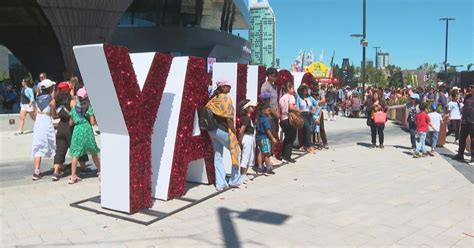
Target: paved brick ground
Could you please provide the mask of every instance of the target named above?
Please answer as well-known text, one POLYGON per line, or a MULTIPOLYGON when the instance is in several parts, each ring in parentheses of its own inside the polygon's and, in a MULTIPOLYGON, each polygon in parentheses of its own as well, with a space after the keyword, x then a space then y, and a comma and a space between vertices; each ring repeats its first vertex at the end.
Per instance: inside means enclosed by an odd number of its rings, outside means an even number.
MULTIPOLYGON (((12 180, 3 175, 0 192, 1 246, 50 247, 78 246, 83 247, 193 247, 197 246, 260 247, 312 247, 316 246, 333 247, 415 246, 450 247, 474 247, 474 215, 473 166, 450 161, 442 156, 413 160, 405 147, 409 145, 408 135, 397 126, 389 124, 386 131, 386 149, 370 149, 364 146, 370 138, 364 120, 341 119, 328 123, 330 139, 334 141, 330 150, 303 157, 296 164, 285 166, 277 170, 275 176, 258 178, 247 189, 229 191, 184 211, 149 226, 143 226, 69 207, 69 203, 97 195, 99 190, 98 178, 89 178, 78 184, 70 186, 63 180, 57 183, 51 183, 48 179, 37 182, 31 182, 29 173, 18 174, 32 164, 29 160, 10 157, 0 162, 0 171, 15 175, 12 180)), ((442 152, 448 154, 454 152, 456 146, 448 144, 442 152)), ((2 133, 2 151, 6 146, 5 140, 10 134, 2 133)), ((25 142, 11 138, 9 142, 25 142)))

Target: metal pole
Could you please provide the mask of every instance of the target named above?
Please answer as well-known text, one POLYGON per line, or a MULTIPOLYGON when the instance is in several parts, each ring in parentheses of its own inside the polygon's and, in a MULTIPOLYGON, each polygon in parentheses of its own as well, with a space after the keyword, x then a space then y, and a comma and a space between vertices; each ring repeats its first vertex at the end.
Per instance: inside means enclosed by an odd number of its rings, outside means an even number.
POLYGON ((445 43, 445 59, 444 63, 445 67, 444 69, 445 81, 447 81, 448 77, 447 73, 448 61, 448 33, 449 19, 446 19, 446 26, 445 43))
MULTIPOLYGON (((361 70, 362 74, 362 82, 363 92, 364 102, 365 100, 365 91, 366 73, 366 48, 363 44, 362 64, 361 70)), ((366 38, 366 0, 363 0, 363 40, 367 39, 366 38)))

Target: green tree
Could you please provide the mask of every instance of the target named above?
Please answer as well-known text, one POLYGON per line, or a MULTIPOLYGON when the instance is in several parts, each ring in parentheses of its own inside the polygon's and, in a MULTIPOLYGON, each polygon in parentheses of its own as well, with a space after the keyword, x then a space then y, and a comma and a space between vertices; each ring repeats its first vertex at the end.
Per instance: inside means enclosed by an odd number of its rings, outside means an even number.
POLYGON ((398 88, 402 86, 403 84, 403 76, 401 68, 397 66, 393 65, 390 65, 386 67, 386 69, 388 73, 388 82, 389 86, 398 88))
POLYGON ((370 67, 366 67, 367 78, 367 82, 370 86, 371 85, 379 87, 386 87, 388 84, 387 78, 386 77, 382 70, 378 70, 373 67, 369 66, 370 67))

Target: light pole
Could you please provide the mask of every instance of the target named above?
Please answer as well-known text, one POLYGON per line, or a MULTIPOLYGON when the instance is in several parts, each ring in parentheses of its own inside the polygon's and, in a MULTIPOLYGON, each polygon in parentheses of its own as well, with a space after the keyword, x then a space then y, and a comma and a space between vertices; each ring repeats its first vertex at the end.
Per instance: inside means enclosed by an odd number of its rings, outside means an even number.
POLYGON ((440 21, 445 21, 446 25, 445 43, 445 53, 444 68, 444 72, 445 80, 446 82, 448 78, 447 75, 447 69, 449 64, 448 63, 448 35, 449 25, 449 21, 454 21, 455 19, 456 18, 447 17, 443 17, 445 18, 440 18, 440 21))
POLYGON ((375 50, 375 66, 376 64, 375 68, 378 69, 378 49, 382 47, 376 46, 372 48, 376 49, 375 50))
POLYGON ((360 37, 362 38, 360 42, 362 47, 362 63, 361 67, 362 81, 362 85, 363 89, 362 90, 363 99, 365 102, 365 93, 366 73, 366 48, 368 44, 368 42, 366 39, 366 0, 363 0, 363 33, 361 34, 352 34, 351 37, 360 37))

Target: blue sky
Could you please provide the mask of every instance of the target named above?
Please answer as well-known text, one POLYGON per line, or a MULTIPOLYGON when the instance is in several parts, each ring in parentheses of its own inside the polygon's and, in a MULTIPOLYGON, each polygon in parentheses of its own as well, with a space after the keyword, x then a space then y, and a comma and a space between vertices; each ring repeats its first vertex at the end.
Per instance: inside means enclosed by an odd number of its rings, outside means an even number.
MULTIPOLYGON (((444 59, 445 25, 439 18, 446 16, 455 17, 456 21, 450 22, 449 29, 449 37, 448 62, 453 65, 464 65, 464 70, 469 63, 474 63, 473 46, 474 0, 367 0, 367 37, 369 44, 367 51, 367 58, 375 60, 375 50, 372 46, 379 46, 390 53, 391 64, 397 65, 407 69, 413 69, 425 62, 434 63, 441 63, 444 59)), ((318 59, 320 51, 324 48, 324 60, 328 64, 335 49, 335 62, 340 64, 345 57, 349 58, 355 65, 359 65, 362 58, 362 50, 358 39, 349 37, 352 33, 362 33, 362 0, 269 0, 275 13, 277 21, 277 57, 281 59, 281 67, 289 68, 301 48, 307 51, 313 48, 318 59)))

